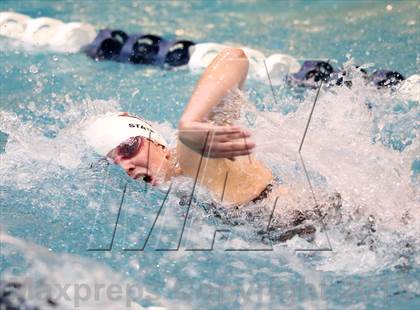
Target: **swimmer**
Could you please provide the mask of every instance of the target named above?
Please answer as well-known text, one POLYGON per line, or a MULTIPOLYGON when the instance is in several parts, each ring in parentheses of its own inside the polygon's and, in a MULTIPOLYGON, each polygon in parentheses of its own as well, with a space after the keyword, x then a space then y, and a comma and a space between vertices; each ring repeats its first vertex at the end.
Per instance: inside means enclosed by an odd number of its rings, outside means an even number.
MULTIPOLYGON (((208 189, 211 194, 216 206, 222 206, 223 210, 235 212, 252 209, 259 212, 262 207, 255 204, 270 201, 264 204, 266 211, 271 208, 275 198, 289 196, 288 188, 275 184, 272 172, 252 154, 256 144, 252 141, 250 131, 233 123, 239 118, 241 107, 247 102, 241 92, 247 77, 249 62, 243 50, 236 48, 227 48, 222 50, 207 68, 199 80, 179 121, 177 147, 170 150, 162 136, 149 124, 141 118, 125 113, 104 115, 91 124, 85 132, 85 136, 90 144, 100 153, 120 165, 131 178, 143 180, 153 185, 158 185, 176 176, 183 175, 198 180, 198 184, 208 189)), ((220 216, 220 208, 216 207, 217 211, 220 216)))

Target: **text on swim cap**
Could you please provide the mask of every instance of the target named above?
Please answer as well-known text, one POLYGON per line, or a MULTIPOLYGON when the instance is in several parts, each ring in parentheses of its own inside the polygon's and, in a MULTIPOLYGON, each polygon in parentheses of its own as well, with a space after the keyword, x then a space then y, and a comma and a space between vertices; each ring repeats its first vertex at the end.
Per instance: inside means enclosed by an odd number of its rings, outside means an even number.
POLYGON ((150 128, 143 126, 145 125, 140 124, 136 124, 130 123, 129 126, 131 128, 139 128, 152 132, 154 132, 154 130, 150 128))

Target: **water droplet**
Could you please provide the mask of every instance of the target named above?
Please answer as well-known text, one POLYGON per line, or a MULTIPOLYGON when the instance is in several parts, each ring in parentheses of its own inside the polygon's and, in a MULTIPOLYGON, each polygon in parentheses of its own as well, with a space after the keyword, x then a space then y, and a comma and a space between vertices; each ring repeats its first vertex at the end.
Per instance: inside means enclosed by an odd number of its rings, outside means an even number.
POLYGON ((30 72, 34 74, 38 73, 39 72, 38 67, 34 66, 36 65, 31 65, 29 69, 30 72))
POLYGON ((9 64, 6 64, 4 68, 6 73, 9 73, 13 68, 13 66, 9 64))
POLYGON ((393 8, 391 4, 389 4, 386 6, 386 10, 388 11, 392 11, 393 8))

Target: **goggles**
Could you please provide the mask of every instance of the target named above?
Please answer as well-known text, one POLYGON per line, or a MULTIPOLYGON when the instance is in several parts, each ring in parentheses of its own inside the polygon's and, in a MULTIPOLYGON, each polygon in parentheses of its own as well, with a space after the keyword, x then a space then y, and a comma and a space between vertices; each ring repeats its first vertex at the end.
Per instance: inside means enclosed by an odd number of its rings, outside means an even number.
POLYGON ((121 143, 109 153, 108 153, 107 157, 109 157, 114 160, 118 157, 120 157, 124 159, 129 159, 137 155, 138 153, 142 148, 144 144, 144 138, 140 137, 141 136, 137 136, 135 137, 131 137, 121 143))

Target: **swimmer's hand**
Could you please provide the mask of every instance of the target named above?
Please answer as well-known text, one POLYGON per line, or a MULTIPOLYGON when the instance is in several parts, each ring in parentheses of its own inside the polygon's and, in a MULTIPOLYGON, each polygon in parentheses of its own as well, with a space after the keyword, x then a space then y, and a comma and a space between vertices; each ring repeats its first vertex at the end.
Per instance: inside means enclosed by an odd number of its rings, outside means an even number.
POLYGON ((179 139, 186 145, 198 153, 206 157, 215 158, 227 158, 233 161, 236 156, 242 156, 251 154, 255 146, 255 143, 249 140, 251 132, 238 126, 219 126, 208 123, 194 121, 189 122, 184 122, 179 124, 179 139))

